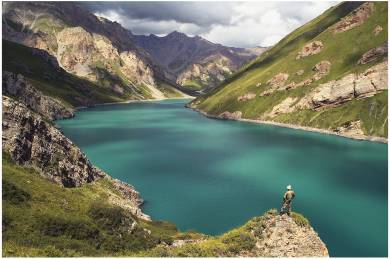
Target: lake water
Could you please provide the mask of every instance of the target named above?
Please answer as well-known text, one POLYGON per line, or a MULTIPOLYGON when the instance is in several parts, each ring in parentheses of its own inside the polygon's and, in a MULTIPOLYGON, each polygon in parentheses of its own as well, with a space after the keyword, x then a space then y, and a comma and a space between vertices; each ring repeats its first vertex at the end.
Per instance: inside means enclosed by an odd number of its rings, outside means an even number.
POLYGON ((194 229, 209 234, 219 234, 244 223, 255 215, 261 215, 270 208, 279 208, 286 185, 291 184, 297 194, 292 209, 305 215, 327 246, 331 256, 387 256, 387 199, 388 187, 387 164, 387 144, 351 140, 345 138, 267 125, 258 125, 241 122, 212 120, 183 107, 188 100, 168 100, 164 101, 102 106, 79 111, 74 119, 58 121, 64 133, 82 149, 93 163, 114 177, 132 184, 141 194, 145 201, 144 211, 156 220, 167 220, 176 224, 180 230, 194 229))

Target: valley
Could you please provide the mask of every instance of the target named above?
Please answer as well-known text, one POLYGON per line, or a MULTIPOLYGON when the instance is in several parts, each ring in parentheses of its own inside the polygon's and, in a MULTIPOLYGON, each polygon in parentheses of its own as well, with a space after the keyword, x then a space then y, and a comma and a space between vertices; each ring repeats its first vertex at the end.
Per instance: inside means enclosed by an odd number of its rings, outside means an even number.
POLYGON ((2 256, 7 257, 344 257, 387 257, 388 125, 388 2, 347 2, 335 3, 299 2, 289 7, 281 2, 260 3, 234 2, 212 3, 196 2, 162 2, 158 3, 132 2, 2 2, 2 237, 2 256), (290 183, 296 192, 291 215, 279 215, 283 194, 290 183))

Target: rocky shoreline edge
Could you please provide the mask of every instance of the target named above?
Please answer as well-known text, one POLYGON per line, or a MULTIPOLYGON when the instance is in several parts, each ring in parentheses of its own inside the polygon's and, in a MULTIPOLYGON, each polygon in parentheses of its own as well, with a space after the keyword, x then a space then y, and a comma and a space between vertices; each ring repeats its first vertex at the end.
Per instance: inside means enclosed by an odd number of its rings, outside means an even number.
POLYGON ((238 118, 225 118, 227 117, 222 118, 218 116, 210 114, 199 109, 191 107, 187 104, 185 107, 193 110, 201 114, 206 117, 213 119, 224 120, 231 120, 252 123, 256 124, 271 125, 286 128, 290 128, 298 130, 320 133, 324 134, 337 136, 351 139, 365 141, 369 141, 387 144, 388 140, 387 138, 371 136, 355 135, 339 133, 330 130, 322 129, 311 127, 297 125, 270 121, 250 119, 238 118))

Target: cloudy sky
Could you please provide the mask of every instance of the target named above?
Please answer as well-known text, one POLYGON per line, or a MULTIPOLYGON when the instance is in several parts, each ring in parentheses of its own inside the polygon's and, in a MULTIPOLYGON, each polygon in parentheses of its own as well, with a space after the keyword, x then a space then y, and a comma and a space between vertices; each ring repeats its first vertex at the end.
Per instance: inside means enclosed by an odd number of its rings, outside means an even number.
POLYGON ((213 42, 229 46, 240 47, 269 46, 275 44, 284 36, 296 28, 319 15, 331 6, 336 5, 337 2, 314 1, 310 2, 272 2, 83 2, 94 14, 118 22, 135 34, 155 34, 161 36, 165 35, 175 30, 192 36, 199 35, 213 42))

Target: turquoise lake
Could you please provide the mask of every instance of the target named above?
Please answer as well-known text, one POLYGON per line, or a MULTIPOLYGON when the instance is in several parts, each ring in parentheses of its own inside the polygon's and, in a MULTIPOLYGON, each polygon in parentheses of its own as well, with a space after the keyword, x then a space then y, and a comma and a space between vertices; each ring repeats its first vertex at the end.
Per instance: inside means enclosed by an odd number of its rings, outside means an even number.
POLYGON ((164 101, 100 106, 79 111, 74 119, 57 121, 65 135, 81 148, 93 163, 114 177, 133 184, 145 200, 144 211, 156 220, 167 220, 177 225, 180 230, 194 229, 209 234, 219 234, 244 223, 252 217, 259 215, 272 208, 279 208, 286 185, 291 184, 296 192, 296 197, 293 203, 293 210, 304 214, 326 244, 331 256, 387 256, 387 238, 388 220, 387 200, 388 194, 387 157, 387 144, 353 140, 340 137, 267 125, 260 125, 241 122, 213 120, 183 107, 188 100, 168 100, 164 101))

